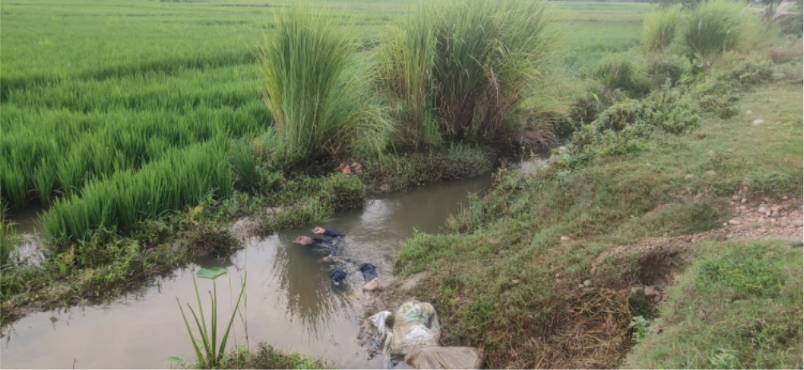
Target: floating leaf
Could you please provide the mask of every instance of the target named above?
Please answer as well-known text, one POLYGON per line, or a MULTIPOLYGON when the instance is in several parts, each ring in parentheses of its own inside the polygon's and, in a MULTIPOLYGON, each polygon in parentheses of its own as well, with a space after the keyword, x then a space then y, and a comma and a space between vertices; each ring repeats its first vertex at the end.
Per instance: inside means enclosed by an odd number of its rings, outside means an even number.
POLYGON ((223 275, 227 273, 226 269, 219 267, 213 267, 208 269, 202 268, 196 273, 199 278, 214 280, 223 275))
POLYGON ((182 359, 174 356, 170 356, 172 357, 168 357, 163 360, 167 363, 169 363, 180 364, 184 362, 182 359))

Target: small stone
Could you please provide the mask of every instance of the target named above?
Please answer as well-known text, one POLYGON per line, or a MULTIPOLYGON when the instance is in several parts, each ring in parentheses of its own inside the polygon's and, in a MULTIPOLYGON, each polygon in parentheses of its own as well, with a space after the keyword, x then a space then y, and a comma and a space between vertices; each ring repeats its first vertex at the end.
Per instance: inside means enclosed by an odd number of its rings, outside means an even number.
POLYGON ((771 217, 777 218, 780 217, 780 213, 778 211, 774 211, 771 213, 771 217))
POLYGON ((783 200, 787 200, 788 198, 788 196, 784 196, 783 199, 783 200))
POLYGON ((765 212, 765 216, 767 217, 771 217, 772 213, 769 209, 768 211, 765 212))
POLYGON ((758 208, 757 212, 761 213, 765 214, 764 213, 768 212, 768 208, 764 205, 762 205, 758 208))
POLYGON ((596 271, 596 267, 592 267, 590 270, 590 275, 595 275, 596 271))
POLYGON ((693 174, 689 174, 685 176, 685 179, 690 179, 694 178, 694 175, 693 174))
POLYGON ((740 200, 740 197, 736 195, 735 195, 730 198, 734 201, 736 201, 740 200))
POLYGON ((589 287, 592 283, 592 281, 587 279, 587 280, 584 281, 583 284, 585 287, 589 287))
POLYGON ((735 219, 733 219, 728 221, 728 224, 733 225, 740 225, 741 223, 741 222, 735 219))
POLYGON ((514 284, 517 284, 521 281, 517 279, 513 279, 511 282, 514 284))
POLYGON ((747 109, 745 113, 749 115, 753 113, 753 111, 749 109, 748 111, 747 109))
POLYGON ((799 248, 803 246, 804 245, 804 241, 801 240, 803 239, 792 239, 788 241, 787 245, 792 248, 799 248))
POLYGON ((632 287, 631 289, 631 293, 632 295, 635 294, 639 293, 641 289, 638 287, 632 287))
POLYGON ((742 198, 741 201, 741 203, 746 203, 747 202, 747 198, 742 198))
POLYGON ((735 208, 734 211, 736 215, 740 215, 741 213, 741 209, 739 208, 735 208))
POLYGON ((561 236, 560 239, 560 241, 565 242, 573 240, 570 237, 566 236, 561 236))
POLYGON ((649 298, 654 297, 658 295, 658 293, 654 287, 652 286, 646 286, 644 289, 644 295, 649 298))
POLYGON ((559 278, 560 277, 560 273, 556 273, 555 276, 555 278, 559 278))
POLYGON ((792 225, 798 227, 802 227, 800 226, 804 225, 804 220, 800 219, 796 219, 798 220, 793 220, 789 223, 792 225))
POLYGON ((761 119, 757 119, 752 122, 752 126, 753 125, 755 126, 760 125, 764 123, 764 120, 761 119))
POLYGON ((578 284, 578 288, 584 288, 584 285, 582 284, 578 284))
POLYGON ((707 175, 712 176, 713 176, 717 173, 713 170, 708 170, 707 173, 707 175))

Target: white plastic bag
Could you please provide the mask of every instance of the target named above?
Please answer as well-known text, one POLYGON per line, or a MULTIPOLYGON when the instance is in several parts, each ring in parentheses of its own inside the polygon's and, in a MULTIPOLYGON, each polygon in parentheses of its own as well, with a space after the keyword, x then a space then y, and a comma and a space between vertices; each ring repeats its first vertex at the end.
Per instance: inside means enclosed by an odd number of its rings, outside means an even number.
POLYGON ((378 341, 383 353, 386 365, 390 364, 391 360, 390 349, 393 338, 393 334, 386 324, 387 318, 393 314, 389 311, 382 311, 368 318, 369 320, 376 329, 377 333, 375 337, 378 341))
POLYGON ((436 311, 430 303, 422 302, 412 299, 401 305, 394 315, 393 336, 393 341, 391 345, 391 354, 395 356, 400 355, 404 355, 422 347, 437 346, 440 335, 440 327, 436 311))

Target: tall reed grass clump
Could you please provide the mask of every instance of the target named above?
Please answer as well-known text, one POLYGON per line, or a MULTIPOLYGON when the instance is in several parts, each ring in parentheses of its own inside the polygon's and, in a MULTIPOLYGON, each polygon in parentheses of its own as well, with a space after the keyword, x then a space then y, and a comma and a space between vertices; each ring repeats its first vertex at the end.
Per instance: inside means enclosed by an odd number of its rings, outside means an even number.
POLYGON ((49 244, 56 248, 65 247, 73 240, 89 240, 98 230, 113 230, 117 228, 131 226, 140 221, 156 218, 171 210, 176 210, 197 204, 212 193, 217 196, 228 196, 232 190, 233 175, 226 159, 226 139, 219 138, 209 142, 190 146, 184 150, 171 153, 161 160, 147 164, 137 171, 119 171, 106 178, 93 180, 85 185, 80 196, 58 199, 42 218, 44 232, 49 244))
POLYGON ((12 223, 5 218, 5 210, 0 210, 0 268, 5 267, 10 261, 11 252, 12 252, 19 242, 19 237, 12 223))
POLYGON ((454 0, 423 7, 415 17, 403 21, 380 45, 380 73, 384 90, 391 99, 401 105, 404 113, 397 117, 402 128, 398 132, 420 131, 405 138, 421 144, 437 143, 439 138, 432 134, 434 125, 441 137, 451 140, 489 140, 500 131, 520 105, 528 90, 536 83, 548 60, 556 48, 556 34, 550 26, 550 18, 544 1, 509 0, 495 1, 479 0, 454 0))
POLYGON ((368 89, 372 81, 370 74, 355 57, 356 45, 351 38, 350 27, 340 27, 338 18, 330 16, 321 10, 313 10, 308 6, 294 5, 275 14, 273 33, 266 35, 262 53, 261 73, 264 81, 264 101, 274 118, 276 130, 274 159, 286 165, 323 154, 335 155, 352 150, 365 150, 380 152, 385 148, 386 127, 377 109, 372 107, 368 89))
POLYGON ((758 17, 750 12, 744 11, 742 3, 723 0, 711 0, 702 4, 693 11, 681 31, 684 44, 691 55, 698 58, 709 59, 724 52, 750 46, 755 34, 762 32, 761 25, 758 21, 758 17))
POLYGON ((681 6, 677 5, 672 7, 666 8, 649 14, 644 20, 643 35, 643 46, 648 51, 658 51, 666 49, 672 43, 676 36, 678 24, 681 20, 681 6))

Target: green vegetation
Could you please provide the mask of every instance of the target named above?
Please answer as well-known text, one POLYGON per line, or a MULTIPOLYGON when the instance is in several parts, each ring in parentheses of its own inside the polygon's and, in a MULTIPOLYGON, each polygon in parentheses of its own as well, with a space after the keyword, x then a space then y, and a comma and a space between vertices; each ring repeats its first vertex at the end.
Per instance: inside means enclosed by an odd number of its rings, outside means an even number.
POLYGON ((752 20, 758 16, 744 13, 742 4, 723 0, 711 0, 703 3, 693 10, 681 31, 684 44, 693 55, 704 59, 708 59, 715 55, 747 46, 752 34, 761 30, 756 27, 750 27, 757 23, 752 20))
POLYGON ((673 41, 676 36, 676 30, 680 19, 681 11, 680 6, 673 6, 650 14, 644 19, 643 40, 643 45, 645 49, 649 51, 660 50, 667 48, 673 41))
MULTIPOLYGON (((791 271, 800 274, 802 261, 768 243, 727 244, 722 255, 705 246, 660 312, 666 334, 653 334, 647 311, 630 306, 624 290, 644 268, 635 260, 606 259, 596 274, 589 271, 599 254, 653 237, 701 232, 718 227, 732 212, 725 198, 739 190, 747 198, 799 196, 802 188, 801 39, 782 39, 742 4, 716 0, 656 11, 649 4, 463 0, 421 4, 372 0, 363 3, 279 4, 268 9, 255 0, 186 3, 70 0, 66 2, 2 3, 3 75, 0 79, 0 202, 14 209, 40 204, 48 208, 40 220, 51 251, 40 267, 14 264, 8 257, 17 237, 2 215, 0 295, 3 323, 22 314, 27 306, 53 307, 113 293, 200 256, 225 255, 240 247, 226 228, 234 218, 251 217, 262 233, 319 221, 340 210, 361 207, 367 191, 393 191, 424 183, 475 176, 489 171, 497 158, 556 144, 558 135, 568 138, 565 150, 555 151, 548 167, 528 174, 502 169, 495 176, 495 186, 451 219, 444 234, 417 234, 405 243, 394 268, 402 276, 424 271, 428 276, 411 294, 433 302, 444 320, 443 344, 484 346, 490 367, 616 367, 636 340, 640 343, 626 364, 650 367, 750 367, 801 366, 801 358, 786 349, 801 345, 801 329, 789 325, 800 317, 800 282, 779 278, 791 271), (339 163, 361 163, 362 173, 351 176, 331 173, 339 163), (753 126, 742 112, 750 109, 766 123, 753 126), (683 344, 675 353, 667 349, 666 335, 683 344), (578 284, 591 277, 592 289, 578 289, 578 284), (689 315, 702 309, 712 314, 704 317, 689 315)), ((214 313, 210 332, 201 313, 199 345, 188 326, 200 367, 323 367, 320 361, 278 354, 268 345, 225 353, 226 334, 219 345, 214 313)))
MULTIPOLYGON (((774 126, 752 126, 742 118, 722 119, 710 113, 703 115, 699 129, 653 130, 642 139, 639 151, 606 152, 608 145, 588 147, 594 153, 586 163, 571 167, 573 152, 557 155, 548 169, 530 174, 502 171, 496 176, 495 187, 481 198, 477 198, 449 223, 448 232, 437 235, 418 234, 406 242, 394 265, 401 277, 424 271, 428 277, 409 293, 434 304, 442 319, 442 336, 444 345, 482 345, 487 352, 489 367, 559 367, 618 366, 631 340, 623 336, 632 317, 622 307, 627 305, 627 295, 614 294, 641 270, 637 262, 610 269, 601 268, 593 277, 589 272, 593 261, 601 253, 615 247, 637 243, 649 237, 686 234, 717 228, 731 212, 725 199, 741 187, 749 198, 765 196, 775 199, 800 193, 802 186, 802 127, 800 101, 802 94, 799 84, 778 83, 761 85, 732 103, 739 112, 751 109, 774 126), (577 285, 591 277, 593 290, 578 290, 577 285), (573 329, 582 322, 588 335, 578 337, 573 329), (551 356, 561 348, 569 349, 565 358, 551 356), (601 312, 615 313, 610 322, 601 312), (560 236, 569 236, 574 240, 561 243, 560 236)), ((701 84, 719 78, 710 74, 701 84)))
POLYGON ((435 132, 433 119, 440 124, 437 131, 443 139, 487 142, 506 133, 524 97, 534 86, 537 76, 544 71, 547 60, 554 50, 555 37, 549 27, 549 17, 544 3, 513 0, 499 1, 466 0, 440 4, 438 8, 420 10, 416 19, 403 23, 390 39, 389 44, 381 45, 383 60, 381 74, 389 96, 404 103, 401 111, 410 112, 411 126, 423 132, 409 138, 423 141, 411 143, 414 147, 440 141, 435 132))
POLYGON ((358 68, 347 69, 349 64, 355 64, 355 46, 349 38, 349 30, 322 11, 315 11, 294 4, 290 9, 278 12, 275 18, 273 32, 267 38, 261 69, 266 88, 264 100, 274 118, 277 138, 274 151, 270 156, 281 165, 314 158, 323 152, 333 155, 363 150, 380 155, 385 147, 386 127, 378 111, 367 105, 370 99, 366 91, 371 81, 368 74, 358 68))
POLYGON ((660 306, 660 317, 640 340, 626 360, 626 366, 636 368, 799 368, 802 364, 800 349, 802 341, 802 282, 800 278, 802 271, 802 256, 800 250, 790 248, 779 242, 755 241, 754 242, 710 243, 697 249, 694 261, 682 276, 678 284, 670 288, 667 301, 660 306), (662 327, 660 335, 654 328, 662 327))
POLYGON ((226 354, 225 350, 228 337, 238 311, 245 292, 247 273, 242 279, 240 292, 232 310, 231 316, 221 339, 219 349, 217 345, 218 333, 217 316, 218 299, 215 279, 227 273, 225 269, 218 267, 208 269, 200 269, 197 273, 199 278, 213 280, 213 290, 209 292, 211 301, 210 325, 208 329, 195 276, 192 275, 198 306, 198 315, 188 303, 188 308, 193 317, 201 339, 197 341, 177 296, 176 300, 181 312, 184 323, 195 351, 197 364, 202 368, 219 368, 226 354))
POLYGON ((332 366, 320 360, 300 355, 296 353, 290 354, 286 354, 274 349, 273 347, 265 343, 260 343, 255 351, 244 347, 238 347, 220 363, 220 368, 227 369, 324 369, 333 368, 332 366))

